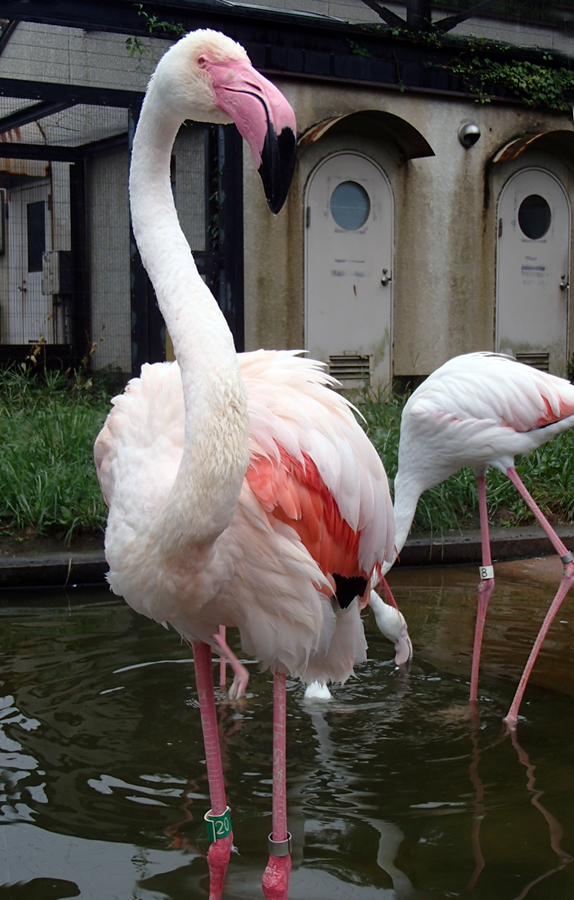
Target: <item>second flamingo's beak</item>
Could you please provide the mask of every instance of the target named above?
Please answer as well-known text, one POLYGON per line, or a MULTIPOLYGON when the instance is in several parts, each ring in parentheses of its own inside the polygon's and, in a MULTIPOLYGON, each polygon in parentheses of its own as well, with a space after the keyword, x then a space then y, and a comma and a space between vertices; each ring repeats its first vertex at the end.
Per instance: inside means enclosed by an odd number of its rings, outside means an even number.
POLYGON ((232 118, 241 134, 250 146, 255 163, 263 182, 267 202, 274 215, 280 211, 285 201, 293 175, 296 159, 296 125, 295 114, 283 94, 269 81, 244 60, 213 63, 209 68, 218 106, 232 118))

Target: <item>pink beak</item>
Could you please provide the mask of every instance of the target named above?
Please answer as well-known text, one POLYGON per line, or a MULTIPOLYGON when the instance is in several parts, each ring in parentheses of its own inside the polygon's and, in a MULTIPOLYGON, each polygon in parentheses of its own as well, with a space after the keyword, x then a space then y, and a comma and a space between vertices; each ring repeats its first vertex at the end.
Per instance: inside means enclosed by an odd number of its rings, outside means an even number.
POLYGON ((232 118, 241 134, 250 146, 255 163, 263 182, 268 204, 273 213, 278 213, 284 204, 291 181, 296 160, 296 122, 294 113, 289 103, 277 88, 252 67, 248 62, 229 60, 223 63, 207 62, 205 66, 212 78, 217 105, 232 118))

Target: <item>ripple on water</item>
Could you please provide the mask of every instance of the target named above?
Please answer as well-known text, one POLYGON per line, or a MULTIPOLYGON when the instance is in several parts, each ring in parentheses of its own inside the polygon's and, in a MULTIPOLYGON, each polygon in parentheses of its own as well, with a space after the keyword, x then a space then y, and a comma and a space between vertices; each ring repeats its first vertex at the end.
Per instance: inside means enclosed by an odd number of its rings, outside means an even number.
MULTIPOLYGON (((307 703, 301 684, 288 682, 289 815, 294 847, 291 900, 442 898, 471 894, 479 900, 570 899, 574 894, 574 751, 571 740, 574 710, 569 678, 573 642, 566 608, 545 651, 535 683, 529 687, 516 741, 505 732, 502 723, 528 639, 553 591, 530 575, 528 588, 499 578, 485 637, 485 673, 480 681, 480 727, 473 729, 467 705, 476 575, 457 570, 452 584, 444 572, 421 585, 401 572, 395 588, 410 625, 416 656, 408 674, 392 666, 392 647, 367 623, 371 660, 327 702, 307 703)), ((0 815, 2 822, 0 894, 37 900, 69 896, 188 900, 205 897, 207 844, 202 817, 208 805, 202 742, 189 648, 177 637, 119 604, 70 605, 1 610, 0 815)), ((257 898, 270 826, 271 760, 271 679, 251 666, 250 695, 242 706, 218 702, 224 764, 239 856, 231 857, 225 898, 257 898)))

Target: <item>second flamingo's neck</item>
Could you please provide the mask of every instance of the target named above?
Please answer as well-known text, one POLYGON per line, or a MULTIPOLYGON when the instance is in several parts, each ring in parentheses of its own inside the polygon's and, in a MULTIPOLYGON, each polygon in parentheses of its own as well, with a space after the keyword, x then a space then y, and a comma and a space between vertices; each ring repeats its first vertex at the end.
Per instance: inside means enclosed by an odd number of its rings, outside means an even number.
POLYGON ((159 524, 162 542, 172 549, 212 542, 229 524, 238 498, 248 461, 248 427, 245 390, 231 333, 215 300, 198 273, 191 251, 179 224, 170 184, 170 161, 172 148, 180 123, 170 112, 163 109, 160 98, 155 95, 152 84, 146 96, 134 142, 130 175, 130 200, 134 233, 143 262, 153 284, 159 305, 171 337, 181 372, 186 414, 184 451, 176 481, 167 501, 159 524))
POLYGON ((421 491, 418 486, 412 479, 404 477, 399 470, 395 479, 394 488, 395 547, 395 557, 383 566, 382 570, 383 576, 389 570, 401 551, 408 537, 421 491))

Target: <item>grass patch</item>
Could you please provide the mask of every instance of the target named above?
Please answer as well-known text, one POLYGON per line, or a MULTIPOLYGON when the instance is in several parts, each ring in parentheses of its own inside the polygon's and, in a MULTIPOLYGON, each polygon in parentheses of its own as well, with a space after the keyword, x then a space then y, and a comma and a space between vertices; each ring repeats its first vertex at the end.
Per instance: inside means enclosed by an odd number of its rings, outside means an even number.
MULTIPOLYGON (((12 368, 0 372, 0 535, 19 539, 47 535, 67 542, 81 535, 102 535, 106 520, 106 513, 93 462, 93 443, 110 408, 110 398, 118 389, 104 380, 94 380, 43 371, 27 372, 12 368)), ((527 456, 517 458, 517 470, 537 502, 552 522, 565 524, 574 522, 574 428, 527 456)), ((422 494, 413 525, 413 532, 438 534, 451 530, 477 528, 479 523, 476 481, 472 469, 463 469, 445 482, 422 494)), ((400 420, 405 400, 381 396, 373 398, 362 392, 351 397, 365 419, 362 424, 383 460, 392 486, 397 467, 400 420)), ((492 524, 511 526, 534 524, 532 515, 506 477, 490 469, 487 475, 489 514, 492 524)))
POLYGON ((93 462, 93 443, 110 408, 110 392, 105 385, 78 376, 71 378, 60 373, 9 368, 0 372, 0 440, 3 451, 0 455, 0 535, 57 535, 69 543, 73 535, 84 532, 102 532, 107 517, 93 462))
MULTIPOLYGON (((574 520, 574 427, 560 435, 529 455, 516 457, 516 469, 531 494, 544 513, 553 524, 571 524, 574 520)), ((420 498, 412 528, 413 532, 438 534, 448 530, 479 528, 478 493, 473 469, 464 468, 441 484, 425 492, 420 498)), ((369 397, 367 393, 359 393, 351 398, 365 419, 362 424, 383 460, 392 488, 398 465, 398 447, 401 415, 406 398, 369 397)), ((519 526, 535 524, 535 519, 508 479, 500 472, 489 469, 486 477, 489 518, 492 525, 519 526)))

